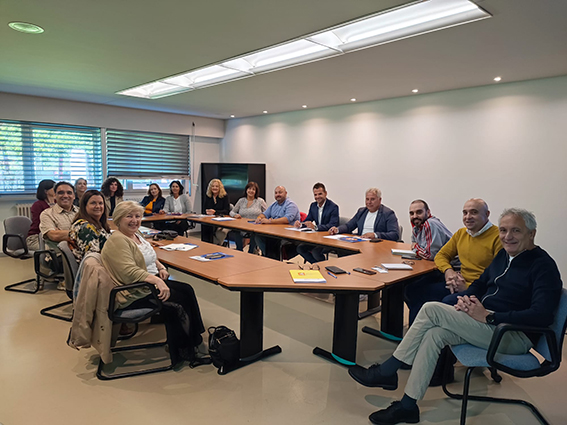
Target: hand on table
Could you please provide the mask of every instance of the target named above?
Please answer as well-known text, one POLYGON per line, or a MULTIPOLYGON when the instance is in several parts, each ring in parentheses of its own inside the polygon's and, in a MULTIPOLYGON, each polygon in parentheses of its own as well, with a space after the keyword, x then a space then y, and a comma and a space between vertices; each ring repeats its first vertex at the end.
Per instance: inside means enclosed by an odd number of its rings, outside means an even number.
POLYGON ((362 238, 373 239, 374 239, 376 235, 372 232, 369 232, 364 234, 363 233, 362 238))
POLYGON ((330 235, 334 235, 339 233, 338 228, 335 226, 334 226, 329 229, 329 233, 330 235))
POLYGON ((206 211, 205 211, 207 215, 215 215, 216 213, 217 212, 213 209, 206 209, 206 211))

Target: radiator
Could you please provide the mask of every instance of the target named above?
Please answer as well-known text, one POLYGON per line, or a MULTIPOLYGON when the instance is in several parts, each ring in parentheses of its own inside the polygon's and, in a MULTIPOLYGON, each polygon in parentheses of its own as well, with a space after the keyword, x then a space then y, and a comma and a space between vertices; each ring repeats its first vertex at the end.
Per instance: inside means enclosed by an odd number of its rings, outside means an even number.
POLYGON ((31 219, 32 218, 31 213, 31 206, 34 204, 16 204, 17 217, 18 216, 25 216, 31 219))

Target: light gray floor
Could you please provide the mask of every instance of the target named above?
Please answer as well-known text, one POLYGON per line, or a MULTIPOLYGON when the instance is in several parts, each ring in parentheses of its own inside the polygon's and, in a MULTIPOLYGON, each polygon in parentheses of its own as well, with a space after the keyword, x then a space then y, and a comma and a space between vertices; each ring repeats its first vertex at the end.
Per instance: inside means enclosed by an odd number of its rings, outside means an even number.
MULTIPOLYGON (((225 376, 219 376, 211 365, 193 369, 186 366, 180 370, 110 382, 98 381, 95 376, 97 355, 94 349, 76 351, 65 345, 70 324, 38 315, 41 308, 65 300, 65 294, 49 288, 37 294, 31 295, 0 291, 0 423, 6 425, 53 424, 169 424, 267 424, 274 425, 305 424, 369 424, 368 415, 402 396, 409 371, 400 372, 401 388, 394 392, 365 388, 352 381, 344 368, 324 361, 310 353, 315 345, 330 349, 333 313, 333 305, 297 294, 267 294, 265 298, 264 346, 281 345, 283 353, 225 376)), ((548 377, 522 380, 505 375, 501 384, 495 384, 479 372, 475 374, 472 387, 474 393, 526 398, 536 404, 552 424, 567 424, 566 393, 567 369, 563 369, 548 377)), ((175 278, 188 281, 195 287, 206 326, 224 324, 238 331, 239 295, 199 280, 176 274, 175 278)), ((469 409, 469 424, 538 424, 524 407, 480 404, 472 402, 469 409)), ((424 401, 420 402, 422 424, 458 424, 460 404, 447 399, 439 388, 429 389, 424 401)), ((386 359, 395 348, 389 343, 359 332, 358 362, 365 365, 386 359)), ((0 257, 1 286, 32 276, 32 260, 23 261, 0 257)), ((378 326, 379 315, 362 320, 359 325, 378 326)), ((151 338, 162 332, 144 326, 142 337, 151 338)), ((458 366, 456 390, 461 385, 464 368, 458 366)))

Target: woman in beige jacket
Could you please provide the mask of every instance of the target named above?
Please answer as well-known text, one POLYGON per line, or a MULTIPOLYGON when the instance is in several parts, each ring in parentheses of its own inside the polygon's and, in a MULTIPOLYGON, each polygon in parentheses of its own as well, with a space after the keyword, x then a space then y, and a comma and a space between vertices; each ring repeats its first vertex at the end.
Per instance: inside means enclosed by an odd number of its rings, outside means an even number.
MULTIPOLYGON (((201 334, 205 331, 198 303, 193 289, 189 284, 168 280, 169 274, 164 266, 157 260, 155 251, 139 232, 144 209, 137 202, 125 201, 116 206, 113 217, 114 222, 118 229, 107 240, 102 251, 102 262, 114 281, 120 285, 127 285, 142 281, 154 284, 159 292, 158 296, 164 304, 162 310, 167 332, 167 340, 173 364, 186 360, 194 365, 210 363, 210 357, 200 357, 197 348, 202 342, 201 334)), ((118 299, 119 307, 143 308, 151 302, 148 290, 139 289, 123 292, 124 296, 118 299)))

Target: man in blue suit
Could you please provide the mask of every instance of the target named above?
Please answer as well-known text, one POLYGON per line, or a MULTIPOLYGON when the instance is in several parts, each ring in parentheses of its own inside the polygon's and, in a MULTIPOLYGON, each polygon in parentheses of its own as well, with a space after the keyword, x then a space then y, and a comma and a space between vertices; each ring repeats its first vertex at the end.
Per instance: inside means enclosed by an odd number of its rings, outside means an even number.
MULTIPOLYGON (((334 202, 327 198, 327 192, 323 183, 316 183, 313 187, 313 192, 315 201, 310 205, 309 212, 304 222, 296 221, 294 225, 297 229, 303 226, 318 231, 328 231, 331 227, 339 225, 339 207, 334 202)), ((308 262, 312 264, 321 261, 325 260, 325 253, 330 250, 320 246, 316 246, 308 244, 300 244, 297 248, 297 252, 308 262)))
POLYGON ((371 188, 366 191, 365 202, 366 206, 360 208, 352 219, 345 224, 337 227, 331 227, 328 232, 333 235, 340 233, 351 233, 356 229, 359 236, 370 239, 377 238, 396 241, 399 240, 399 227, 398 220, 394 211, 382 204, 381 191, 376 188, 371 188))

